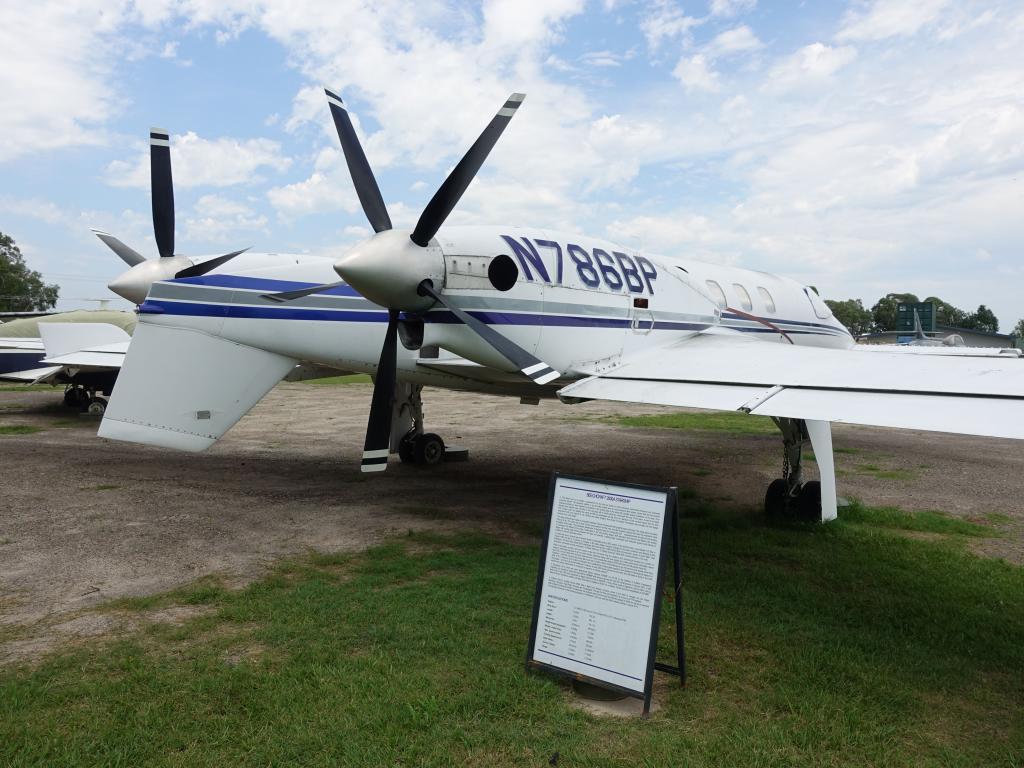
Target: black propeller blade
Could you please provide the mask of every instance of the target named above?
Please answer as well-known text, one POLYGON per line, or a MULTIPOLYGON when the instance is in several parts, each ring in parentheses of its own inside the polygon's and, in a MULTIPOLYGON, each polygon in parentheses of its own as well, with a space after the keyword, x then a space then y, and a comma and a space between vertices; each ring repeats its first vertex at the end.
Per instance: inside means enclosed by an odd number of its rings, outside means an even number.
POLYGON ((351 120, 340 97, 325 88, 331 112, 339 137, 353 183, 365 214, 375 232, 379 232, 392 229, 392 224, 379 188, 353 127, 351 120))
POLYGON ((346 284, 343 280, 334 283, 318 285, 307 288, 284 292, 281 292, 261 295, 262 298, 281 303, 326 291, 346 284))
POLYGON ((152 208, 155 238, 160 256, 167 258, 174 256, 175 217, 172 174, 171 169, 169 133, 165 129, 152 128, 150 134, 151 186, 152 208))
POLYGON ((500 334, 484 322, 448 302, 444 295, 436 291, 429 280, 424 280, 418 288, 423 295, 429 295, 451 312, 517 368, 537 384, 546 384, 558 378, 561 374, 548 365, 500 334))
POLYGON ((361 472, 377 472, 386 470, 390 446, 391 426, 394 396, 396 384, 397 342, 399 315, 399 310, 390 310, 388 326, 374 381, 374 386, 361 466, 361 472))
POLYGON ((483 131, 476 141, 452 171, 424 209, 411 236, 412 241, 421 247, 425 247, 437 232, 463 195, 525 97, 523 93, 513 93, 483 131))
POLYGON ((247 248, 223 255, 186 268, 179 271, 175 274, 175 278, 180 278, 195 277, 203 275, 249 249, 247 248))

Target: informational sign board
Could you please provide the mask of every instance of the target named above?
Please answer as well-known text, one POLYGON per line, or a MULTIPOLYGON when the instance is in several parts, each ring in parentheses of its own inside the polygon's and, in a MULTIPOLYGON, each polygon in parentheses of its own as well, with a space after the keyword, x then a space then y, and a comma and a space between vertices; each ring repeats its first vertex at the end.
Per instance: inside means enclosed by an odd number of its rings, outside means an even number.
MULTIPOLYGON (((557 474, 552 477, 549 517, 541 554, 527 662, 530 668, 543 668, 645 699, 645 713, 649 706, 658 630, 665 556, 676 531, 674 489, 615 483, 557 474)), ((681 642, 681 613, 677 612, 678 638, 681 642)), ((675 568, 677 587, 679 568, 675 568)))

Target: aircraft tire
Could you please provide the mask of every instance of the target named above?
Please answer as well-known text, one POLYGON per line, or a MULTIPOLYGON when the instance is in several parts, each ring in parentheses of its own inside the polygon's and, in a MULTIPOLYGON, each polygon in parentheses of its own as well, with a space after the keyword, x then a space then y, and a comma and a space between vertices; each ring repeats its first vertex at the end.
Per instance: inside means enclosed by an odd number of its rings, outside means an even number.
POLYGON ((765 497, 764 506, 767 519, 774 522, 783 520, 787 515, 787 508, 788 484, 786 480, 782 478, 778 478, 771 483, 768 488, 765 497))
POLYGON ((401 439, 399 444, 398 451, 399 458, 402 463, 411 464, 416 463, 415 440, 415 436, 408 436, 401 439))
POLYGON ((444 443, 441 437, 433 433, 425 433, 415 437, 415 457, 417 465, 426 466, 433 466, 439 464, 444 460, 445 448, 444 443))
POLYGON ((84 410, 88 414, 92 416, 103 416, 108 402, 103 398, 97 397, 89 401, 84 410))

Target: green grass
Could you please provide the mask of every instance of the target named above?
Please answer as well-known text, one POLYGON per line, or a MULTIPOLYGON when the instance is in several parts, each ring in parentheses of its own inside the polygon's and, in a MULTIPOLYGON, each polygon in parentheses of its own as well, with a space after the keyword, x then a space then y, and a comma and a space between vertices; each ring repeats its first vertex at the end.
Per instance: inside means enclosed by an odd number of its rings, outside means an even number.
POLYGON ((778 429, 768 417, 754 416, 732 412, 705 412, 697 413, 679 412, 655 415, 629 416, 610 416, 606 420, 623 426, 724 431, 738 433, 761 434, 778 433, 778 429))
POLYGON ((0 436, 7 435, 24 435, 37 433, 43 430, 39 427, 30 425, 0 425, 0 436))
POLYGON ((841 510, 843 522, 854 524, 865 524, 878 527, 909 531, 971 537, 995 537, 1000 535, 999 531, 991 526, 969 521, 938 511, 918 511, 908 512, 892 507, 866 507, 857 500, 851 500, 850 505, 841 510))
POLYGON ((317 386, 341 386, 371 384, 372 382, 371 377, 367 374, 350 374, 346 375, 307 380, 301 383, 317 386))
MULTIPOLYGON (((84 643, 33 666, 0 670, 0 765, 308 766, 438 765, 545 766, 557 750, 560 766, 1019 766, 1024 752, 1024 569, 977 557, 944 541, 909 539, 890 530, 916 524, 933 531, 944 517, 859 508, 831 526, 764 527, 755 515, 716 513, 682 520, 689 684, 683 691, 659 674, 655 688, 662 707, 649 721, 594 718, 573 708, 564 685, 523 670, 536 570, 538 545, 514 546, 480 536, 403 536, 363 554, 319 554, 282 563, 269 576, 237 592, 209 579, 163 596, 119 601, 112 609, 143 612, 170 605, 205 605, 208 612, 181 626, 156 625, 127 639, 84 643)), ((669 658, 670 607, 666 604, 661 654, 669 658)))

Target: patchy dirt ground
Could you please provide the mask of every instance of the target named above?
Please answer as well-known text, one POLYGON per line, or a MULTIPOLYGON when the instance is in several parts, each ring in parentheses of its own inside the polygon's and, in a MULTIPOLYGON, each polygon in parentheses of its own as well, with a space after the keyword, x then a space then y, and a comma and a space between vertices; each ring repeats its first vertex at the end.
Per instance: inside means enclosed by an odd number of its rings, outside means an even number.
MULTIPOLYGON (((659 408, 601 404, 528 406, 513 399, 435 391, 425 392, 428 429, 471 449, 470 460, 427 470, 394 462, 385 476, 361 476, 358 466, 371 390, 366 384, 330 387, 282 383, 207 454, 187 454, 97 439, 95 423, 62 408, 59 392, 0 392, 0 425, 24 425, 41 431, 19 435, 0 434, 0 629, 39 623, 70 637, 104 630, 77 617, 85 609, 116 597, 150 594, 215 572, 238 584, 259 574, 274 558, 310 550, 358 549, 405 529, 474 528, 516 538, 539 528, 551 470, 687 488, 716 504, 758 509, 768 482, 780 472, 781 442, 776 435, 628 428, 600 421, 608 415, 661 412, 659 408)), ((838 425, 833 429, 841 495, 857 497, 867 504, 938 510, 999 525, 1006 536, 980 543, 986 554, 1024 563, 1024 449, 1018 442, 838 425)))

